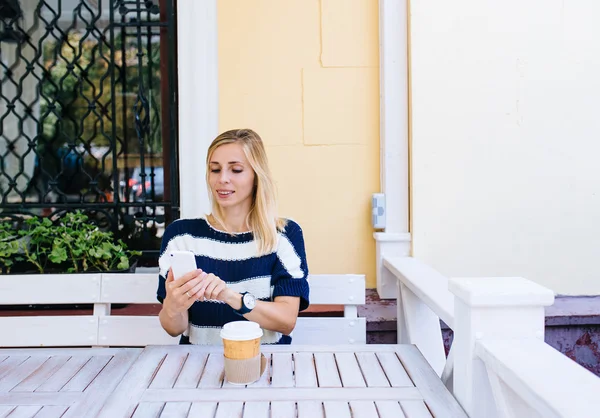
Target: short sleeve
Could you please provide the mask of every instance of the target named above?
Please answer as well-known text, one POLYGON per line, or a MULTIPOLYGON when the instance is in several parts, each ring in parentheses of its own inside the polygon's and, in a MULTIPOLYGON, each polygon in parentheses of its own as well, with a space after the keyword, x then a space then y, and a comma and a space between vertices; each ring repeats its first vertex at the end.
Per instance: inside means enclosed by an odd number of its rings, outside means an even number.
POLYGON ((299 225, 292 221, 288 221, 284 232, 279 234, 279 241, 276 260, 272 274, 273 294, 273 299, 278 296, 295 296, 300 298, 300 311, 307 309, 309 305, 309 297, 308 268, 304 242, 303 233, 299 225))

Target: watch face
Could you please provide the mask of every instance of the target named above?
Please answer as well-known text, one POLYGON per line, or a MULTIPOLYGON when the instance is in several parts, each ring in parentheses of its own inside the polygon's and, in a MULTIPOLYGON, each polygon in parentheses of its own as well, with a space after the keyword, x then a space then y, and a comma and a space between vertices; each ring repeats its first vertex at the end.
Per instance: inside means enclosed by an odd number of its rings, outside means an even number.
POLYGON ((249 309, 253 309, 254 308, 256 304, 256 300, 255 296, 249 293, 246 293, 243 297, 243 302, 245 306, 249 309))

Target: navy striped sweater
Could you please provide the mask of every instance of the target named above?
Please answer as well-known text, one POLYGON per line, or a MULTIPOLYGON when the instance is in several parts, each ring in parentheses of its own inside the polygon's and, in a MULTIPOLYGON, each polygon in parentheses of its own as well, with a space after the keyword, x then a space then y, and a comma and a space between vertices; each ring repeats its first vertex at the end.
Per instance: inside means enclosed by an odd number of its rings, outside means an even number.
MULTIPOLYGON (((209 224, 205 218, 177 220, 167 227, 162 238, 159 266, 160 270, 157 297, 161 304, 166 295, 165 281, 170 265, 169 253, 174 250, 190 250, 195 253, 197 266, 207 273, 212 273, 224 280, 230 288, 240 293, 247 291, 256 296, 258 300, 271 301, 278 296, 300 296, 300 310, 306 309, 309 304, 308 268, 307 264, 302 230, 298 224, 289 220, 284 231, 278 233, 277 251, 258 257, 256 244, 251 232, 232 234, 218 230, 209 224)), ((220 331, 224 324, 233 321, 245 320, 228 305, 219 301, 204 301, 194 303, 189 310, 189 327, 180 340, 180 344, 221 344, 220 331)), ((292 338, 270 330, 263 330, 262 344, 290 343, 292 338)))

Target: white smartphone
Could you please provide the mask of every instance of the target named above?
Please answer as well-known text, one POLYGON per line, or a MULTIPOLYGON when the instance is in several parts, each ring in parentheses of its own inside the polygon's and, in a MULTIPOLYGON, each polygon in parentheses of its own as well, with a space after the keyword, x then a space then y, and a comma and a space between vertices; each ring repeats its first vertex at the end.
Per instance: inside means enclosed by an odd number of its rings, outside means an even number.
POLYGON ((193 252, 189 251, 172 251, 170 254, 171 264, 171 268, 175 281, 191 271, 196 270, 197 266, 195 256, 193 252))

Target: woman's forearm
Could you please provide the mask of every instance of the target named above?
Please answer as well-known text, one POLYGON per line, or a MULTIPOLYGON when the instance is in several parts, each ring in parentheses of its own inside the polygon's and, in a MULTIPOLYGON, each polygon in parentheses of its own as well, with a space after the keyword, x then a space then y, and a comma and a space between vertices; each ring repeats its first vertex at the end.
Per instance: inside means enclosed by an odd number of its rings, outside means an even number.
POLYGON ((159 314, 159 319, 162 326, 169 335, 174 336, 179 336, 187 329, 188 325, 188 311, 180 312, 173 312, 163 305, 163 306, 159 314))
MULTIPOLYGON (((295 326, 297 318, 299 305, 299 298, 295 297, 281 296, 275 298, 274 302, 257 301, 256 305, 252 311, 242 316, 251 321, 256 322, 263 328, 269 330, 279 332, 285 335, 289 335, 293 330, 295 326)), ((242 296, 238 293, 233 293, 225 300, 231 307, 237 310, 242 307, 242 296)))

